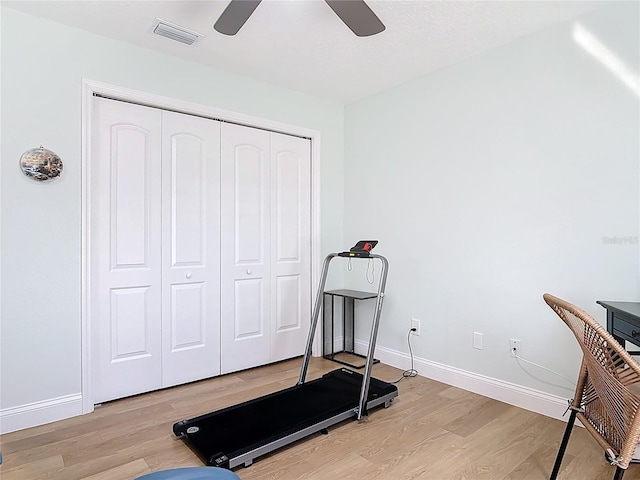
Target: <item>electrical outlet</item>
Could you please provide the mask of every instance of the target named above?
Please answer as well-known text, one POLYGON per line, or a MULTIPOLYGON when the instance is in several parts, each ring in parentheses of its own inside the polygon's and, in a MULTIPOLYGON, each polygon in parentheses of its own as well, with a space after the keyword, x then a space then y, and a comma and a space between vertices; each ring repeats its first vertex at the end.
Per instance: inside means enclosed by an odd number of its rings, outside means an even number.
POLYGON ((411 332, 413 335, 420 336, 420 320, 418 319, 412 318, 411 321, 411 328, 416 330, 411 332))
POLYGON ((509 340, 510 350, 510 356, 512 357, 516 357, 521 355, 521 341, 517 339, 511 339, 509 340))

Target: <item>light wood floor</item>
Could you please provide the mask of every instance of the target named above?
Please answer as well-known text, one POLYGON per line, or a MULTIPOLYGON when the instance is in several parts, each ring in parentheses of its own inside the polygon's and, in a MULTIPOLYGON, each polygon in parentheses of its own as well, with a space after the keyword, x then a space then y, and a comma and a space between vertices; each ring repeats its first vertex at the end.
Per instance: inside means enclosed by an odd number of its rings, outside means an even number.
MULTIPOLYGON (((235 470, 242 480, 353 479, 414 479, 447 480, 455 479, 540 480, 548 478, 564 427, 564 423, 421 377, 414 377, 398 382, 399 396, 388 409, 375 409, 364 422, 349 421, 329 429, 329 435, 318 434, 259 459, 250 467, 235 470)), ((0 439, 4 462, 0 467, 1 480, 79 479, 102 480, 128 480, 149 472, 175 467, 203 465, 183 441, 172 437, 173 423, 293 385, 297 379, 301 362, 297 359, 282 363, 105 404, 91 414, 4 435, 0 439)), ((603 453, 583 428, 575 428, 561 471, 560 479, 597 480, 612 478, 614 469, 604 461, 603 453)), ((310 380, 338 367, 336 363, 313 358, 309 375, 310 380)), ((387 381, 398 380, 401 371, 378 363, 374 368, 374 376, 387 381)), ((640 479, 640 465, 631 465, 624 480, 640 479)))

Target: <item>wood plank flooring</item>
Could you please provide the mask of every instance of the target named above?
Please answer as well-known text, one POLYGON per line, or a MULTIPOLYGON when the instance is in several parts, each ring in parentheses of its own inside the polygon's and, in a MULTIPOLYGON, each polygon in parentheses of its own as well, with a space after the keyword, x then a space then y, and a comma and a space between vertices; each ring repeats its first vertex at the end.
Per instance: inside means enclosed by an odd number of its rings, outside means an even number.
MULTIPOLYGON (((543 480, 548 478, 564 427, 564 423, 421 377, 403 379, 398 384, 399 396, 388 409, 376 409, 362 422, 348 421, 329 429, 329 435, 318 434, 256 460, 252 467, 235 469, 242 480, 352 479, 499 480, 543 480)), ((0 467, 0 480, 80 479, 99 480, 129 480, 146 473, 169 468, 203 465, 199 459, 182 440, 175 439, 171 431, 173 423, 293 385, 298 378, 301 359, 289 361, 113 402, 100 406, 91 414, 4 435, 0 439, 4 462, 0 467)), ((601 480, 612 478, 615 469, 604 461, 603 453, 583 428, 575 428, 562 467, 560 479, 601 480)), ((309 372, 309 380, 339 367, 335 362, 313 358, 309 372)), ((372 369, 375 377, 388 381, 399 379, 402 371, 379 363, 372 369)), ((640 480, 640 465, 630 465, 624 480, 640 480)))

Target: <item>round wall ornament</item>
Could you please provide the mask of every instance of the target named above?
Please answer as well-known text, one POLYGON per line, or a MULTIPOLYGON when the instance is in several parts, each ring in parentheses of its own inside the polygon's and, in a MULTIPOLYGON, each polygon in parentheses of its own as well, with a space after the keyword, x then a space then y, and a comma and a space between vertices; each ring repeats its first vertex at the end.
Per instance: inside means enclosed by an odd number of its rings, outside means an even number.
POLYGON ((41 147, 31 149, 23 153, 20 159, 20 165, 22 170, 25 175, 37 181, 49 181, 59 176, 63 169, 63 163, 59 156, 53 152, 40 146, 41 147))

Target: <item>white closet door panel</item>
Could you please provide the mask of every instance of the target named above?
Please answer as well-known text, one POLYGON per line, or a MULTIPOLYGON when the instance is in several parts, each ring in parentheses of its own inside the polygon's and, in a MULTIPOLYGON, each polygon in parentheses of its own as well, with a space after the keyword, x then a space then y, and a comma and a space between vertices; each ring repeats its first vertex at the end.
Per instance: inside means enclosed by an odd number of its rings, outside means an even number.
POLYGON ((111 126, 111 146, 110 195, 113 200, 110 211, 111 227, 111 246, 112 268, 133 268, 137 267, 148 268, 150 238, 149 223, 146 219, 150 207, 148 182, 149 162, 157 159, 149 159, 147 155, 148 145, 151 140, 148 131, 136 125, 126 124, 111 126))
POLYGON ((169 386, 218 375, 220 371, 220 333, 219 274, 220 246, 219 242, 220 190, 220 122, 193 116, 163 111, 163 137, 162 144, 163 174, 163 283, 162 288, 163 314, 163 386, 169 386))
POLYGON ((234 317, 235 321, 234 328, 234 338, 241 340, 253 338, 261 338, 269 334, 265 331, 268 327, 263 314, 264 288, 264 279, 260 278, 253 279, 239 279, 234 282, 235 291, 234 292, 234 317))
POLYGON ((159 111, 150 108, 98 98, 94 98, 95 121, 92 136, 92 216, 95 220, 92 225, 92 303, 94 323, 93 346, 94 402, 100 402, 161 388, 160 345, 160 283, 161 275, 159 234, 161 217, 159 209, 161 189, 160 143, 161 119, 159 111))
POLYGON ((222 316, 221 339, 221 372, 226 373, 263 364, 270 361, 270 210, 270 190, 269 132, 231 124, 223 124, 221 140, 221 220, 221 306, 222 316))
POLYGON ((110 359, 112 363, 125 362, 132 360, 153 357, 154 340, 147 326, 150 322, 148 307, 150 288, 145 286, 126 288, 111 288, 110 293, 110 316, 109 320, 110 336, 110 359))
MULTIPOLYGON (((280 334, 293 330, 297 330, 304 326, 301 316, 301 302, 299 301, 301 294, 301 275, 281 275, 276 277, 275 293, 275 329, 276 337, 280 334)), ((273 352, 277 354, 280 352, 273 352)))
POLYGON ((204 322, 206 306, 206 285, 203 281, 196 283, 171 285, 171 309, 170 316, 171 324, 169 329, 171 336, 170 343, 171 347, 171 351, 187 350, 195 347, 203 347, 207 344, 205 335, 207 328, 206 322, 204 322))
POLYGON ((273 206, 271 214, 272 264, 272 283, 275 289, 272 307, 273 331, 271 338, 271 360, 275 361, 293 357, 304 353, 311 315, 310 252, 311 245, 310 216, 311 187, 310 168, 310 140, 279 134, 271 134, 272 181, 272 202, 273 206))

